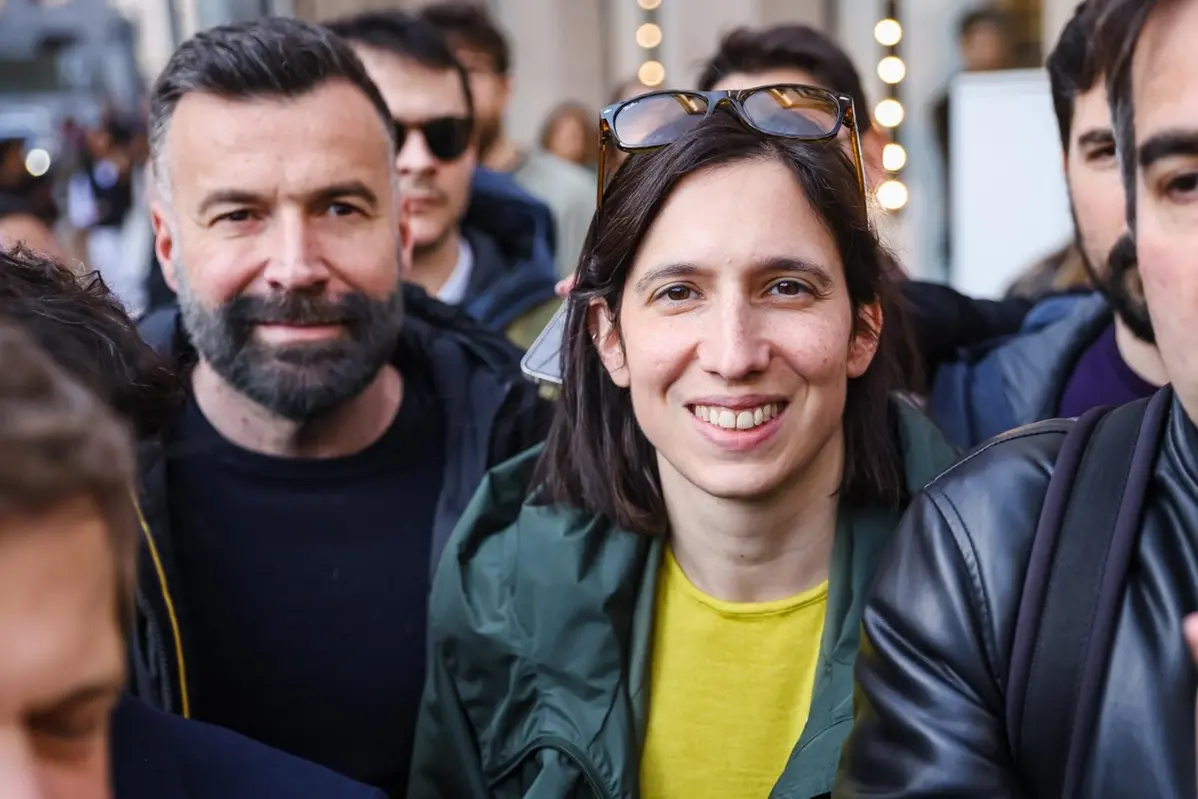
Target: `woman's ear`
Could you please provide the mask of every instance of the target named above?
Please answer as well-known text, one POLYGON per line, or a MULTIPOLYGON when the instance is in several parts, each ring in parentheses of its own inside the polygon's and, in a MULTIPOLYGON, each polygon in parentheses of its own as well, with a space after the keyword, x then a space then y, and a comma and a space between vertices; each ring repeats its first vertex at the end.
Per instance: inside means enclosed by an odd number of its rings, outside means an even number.
POLYGON ((847 368, 848 378, 858 378, 866 372, 876 354, 884 321, 884 314, 880 303, 874 302, 859 308, 853 337, 850 341, 847 368))
POLYGON ((599 356, 612 381, 621 388, 628 388, 630 382, 624 349, 611 310, 607 304, 601 300, 593 300, 588 307, 588 329, 599 356))

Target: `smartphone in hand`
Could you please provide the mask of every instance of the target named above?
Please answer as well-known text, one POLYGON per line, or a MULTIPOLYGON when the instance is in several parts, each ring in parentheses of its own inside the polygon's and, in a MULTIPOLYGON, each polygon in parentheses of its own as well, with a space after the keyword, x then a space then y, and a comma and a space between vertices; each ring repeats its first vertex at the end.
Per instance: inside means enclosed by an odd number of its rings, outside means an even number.
POLYGON ((525 375, 538 382, 560 386, 562 382, 562 370, 561 357, 568 307, 568 302, 563 302, 544 329, 529 348, 521 361, 521 369, 525 375))

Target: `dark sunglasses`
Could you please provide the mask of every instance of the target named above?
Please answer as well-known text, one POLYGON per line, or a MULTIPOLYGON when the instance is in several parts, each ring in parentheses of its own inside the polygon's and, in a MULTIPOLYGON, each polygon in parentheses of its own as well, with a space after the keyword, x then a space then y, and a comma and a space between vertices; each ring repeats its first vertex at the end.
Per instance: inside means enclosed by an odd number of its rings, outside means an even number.
POLYGON ((633 153, 652 151, 672 143, 694 128, 723 104, 727 104, 747 127, 769 136, 808 141, 831 140, 844 125, 851 131, 854 160, 863 202, 865 197, 865 180, 860 138, 852 97, 816 87, 796 84, 779 84, 749 89, 705 92, 673 90, 654 92, 611 105, 600 113, 597 207, 602 205, 605 186, 606 145, 609 141, 622 151, 633 153))
POLYGON ((422 135, 430 152, 439 160, 447 162, 455 160, 462 156, 469 146, 473 130, 472 120, 464 117, 439 117, 419 123, 411 123, 393 119, 398 153, 402 149, 410 132, 417 131, 422 135))

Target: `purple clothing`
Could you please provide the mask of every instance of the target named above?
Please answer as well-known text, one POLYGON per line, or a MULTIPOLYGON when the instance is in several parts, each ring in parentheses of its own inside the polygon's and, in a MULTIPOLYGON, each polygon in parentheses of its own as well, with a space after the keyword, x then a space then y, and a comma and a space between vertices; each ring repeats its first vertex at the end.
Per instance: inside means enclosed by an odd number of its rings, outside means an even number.
POLYGON ((1123 359, 1118 349, 1113 321, 1104 330, 1097 340, 1085 350, 1068 379, 1058 407, 1058 415, 1063 418, 1075 418, 1095 407, 1119 405, 1150 396, 1156 392, 1157 388, 1136 374, 1123 359))

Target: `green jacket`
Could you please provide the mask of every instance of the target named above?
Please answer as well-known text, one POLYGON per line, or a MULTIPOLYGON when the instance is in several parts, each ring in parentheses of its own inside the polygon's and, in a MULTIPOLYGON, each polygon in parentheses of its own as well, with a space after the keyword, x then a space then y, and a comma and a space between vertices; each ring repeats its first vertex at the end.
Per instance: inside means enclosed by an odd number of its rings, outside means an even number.
MULTIPOLYGON (((600 520, 560 506, 538 506, 526 502, 537 449, 490 471, 467 509, 444 554, 435 578, 430 607, 430 668, 417 729, 409 799, 476 798, 575 799, 639 797, 640 758, 648 705, 649 664, 657 578, 663 542, 616 528, 600 520)), ((852 672, 866 592, 882 553, 899 520, 899 512, 848 508, 840 512, 831 565, 826 623, 809 719, 771 799, 805 799, 830 792, 842 744, 852 724, 852 672)), ((923 415, 900 403, 899 423, 909 487, 915 493, 955 460, 955 453, 923 415)))

